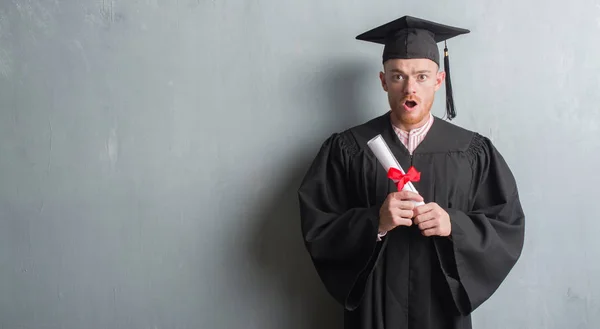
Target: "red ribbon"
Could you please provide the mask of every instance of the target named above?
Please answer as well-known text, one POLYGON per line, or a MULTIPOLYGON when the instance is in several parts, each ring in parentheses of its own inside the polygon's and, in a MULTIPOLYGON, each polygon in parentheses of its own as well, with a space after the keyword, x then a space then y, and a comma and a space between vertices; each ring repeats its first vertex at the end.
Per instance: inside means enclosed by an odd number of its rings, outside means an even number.
POLYGON ((409 182, 409 181, 414 182, 418 182, 420 179, 420 173, 412 165, 404 175, 399 169, 394 168, 390 168, 388 172, 388 178, 389 178, 395 181, 399 192, 401 191, 405 184, 409 182))

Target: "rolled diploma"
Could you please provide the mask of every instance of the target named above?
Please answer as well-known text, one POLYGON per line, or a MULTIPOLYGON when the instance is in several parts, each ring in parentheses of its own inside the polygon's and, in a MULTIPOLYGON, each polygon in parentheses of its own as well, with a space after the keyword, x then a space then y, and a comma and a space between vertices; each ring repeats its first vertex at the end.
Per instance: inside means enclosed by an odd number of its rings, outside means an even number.
MULTIPOLYGON (((405 175, 405 172, 396 159, 389 148, 387 144, 381 135, 377 135, 377 136, 371 139, 367 144, 372 151, 375 155, 379 162, 387 173, 391 167, 395 168, 399 170, 405 175)), ((408 183, 404 185, 403 190, 407 190, 418 194, 418 193, 412 182, 408 182, 408 183)), ((417 206, 425 204, 423 202, 415 202, 417 206)))

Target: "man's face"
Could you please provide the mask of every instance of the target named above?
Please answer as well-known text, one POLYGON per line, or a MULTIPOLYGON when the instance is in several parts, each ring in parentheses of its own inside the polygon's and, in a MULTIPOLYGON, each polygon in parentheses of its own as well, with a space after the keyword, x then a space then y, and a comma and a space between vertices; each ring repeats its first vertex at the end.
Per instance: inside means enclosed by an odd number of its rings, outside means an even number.
POLYGON ((384 62, 384 72, 380 72, 380 77, 383 88, 387 92, 389 102, 393 115, 395 123, 406 129, 412 129, 419 126, 427 121, 434 99, 435 92, 439 89, 445 78, 445 72, 438 72, 439 67, 436 63, 428 59, 392 59, 384 62))

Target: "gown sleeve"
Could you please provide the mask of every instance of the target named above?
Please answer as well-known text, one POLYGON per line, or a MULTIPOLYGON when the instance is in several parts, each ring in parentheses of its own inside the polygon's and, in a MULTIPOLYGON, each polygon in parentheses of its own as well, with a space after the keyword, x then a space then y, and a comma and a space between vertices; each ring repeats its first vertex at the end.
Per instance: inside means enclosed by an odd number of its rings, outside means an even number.
POLYGON ((520 201, 516 182, 506 162, 490 140, 480 135, 476 134, 467 153, 470 158, 473 175, 470 192, 470 210, 466 212, 455 209, 444 209, 449 213, 451 224, 451 237, 447 239, 436 239, 437 252, 442 254, 440 261, 458 311, 464 315, 471 313, 490 297, 499 287, 516 263, 521 254, 524 242, 524 234, 525 216, 520 201))
POLYGON ((383 243, 377 241, 380 205, 369 207, 358 207, 352 201, 349 166, 356 148, 351 137, 333 133, 323 144, 304 177, 298 191, 303 241, 318 274, 325 287, 335 300, 349 310, 356 309, 364 293, 365 283, 372 271, 383 243))

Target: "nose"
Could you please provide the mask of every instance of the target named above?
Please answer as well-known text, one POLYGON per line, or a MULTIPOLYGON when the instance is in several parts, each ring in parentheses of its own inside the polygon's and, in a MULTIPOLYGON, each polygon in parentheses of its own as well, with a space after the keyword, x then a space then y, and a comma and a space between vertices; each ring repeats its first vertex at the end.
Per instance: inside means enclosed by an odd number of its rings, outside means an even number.
POLYGON ((410 94, 416 94, 416 81, 411 77, 410 77, 406 79, 405 86, 405 92, 407 95, 410 94))

